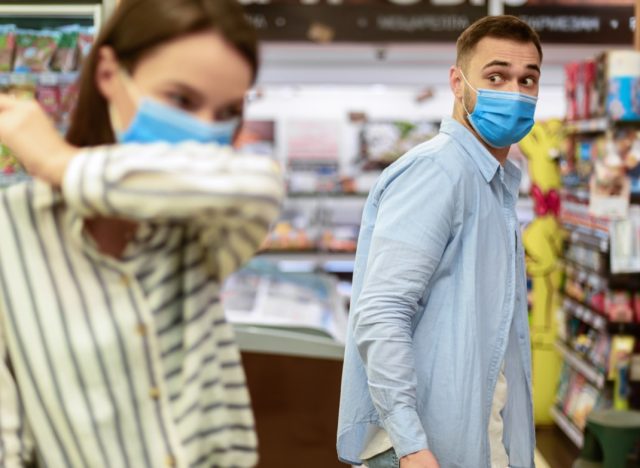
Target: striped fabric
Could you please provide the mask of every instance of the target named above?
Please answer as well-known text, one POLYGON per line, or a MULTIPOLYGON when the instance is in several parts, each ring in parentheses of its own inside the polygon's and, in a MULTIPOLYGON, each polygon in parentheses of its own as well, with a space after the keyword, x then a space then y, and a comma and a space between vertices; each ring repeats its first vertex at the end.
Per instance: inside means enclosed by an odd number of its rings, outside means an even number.
POLYGON ((47 467, 248 467, 257 464, 257 442, 247 388, 232 328, 225 320, 219 298, 219 282, 255 252, 279 210, 283 189, 277 166, 267 158, 233 155, 230 150, 188 143, 178 147, 161 144, 102 147, 85 151, 69 165, 61 193, 38 181, 12 186, 0 194, 0 467, 22 466, 36 454, 47 467), (97 215, 139 220, 139 229, 119 260, 101 254, 83 229, 83 219, 97 215))

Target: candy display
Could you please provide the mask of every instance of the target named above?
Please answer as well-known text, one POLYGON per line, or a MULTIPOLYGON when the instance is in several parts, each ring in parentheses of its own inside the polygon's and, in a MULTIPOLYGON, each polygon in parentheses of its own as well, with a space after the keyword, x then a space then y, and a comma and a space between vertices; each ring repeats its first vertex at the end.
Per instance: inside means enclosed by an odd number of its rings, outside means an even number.
POLYGON ((2 25, 0 28, 0 72, 8 72, 12 69, 14 50, 15 52, 16 35, 15 26, 11 25, 2 25))
MULTIPOLYGON (((65 133, 78 91, 77 84, 78 72, 82 59, 88 52, 93 41, 93 29, 74 25, 69 25, 54 29, 31 30, 18 28, 13 25, 1 25, 0 30, 0 92, 8 94, 18 99, 36 99, 61 131, 65 133)), ((22 172, 22 168, 6 147, 0 147, 0 174, 11 175, 22 172)))
POLYGON ((13 67, 13 71, 19 72, 36 73, 42 72, 50 70, 51 61, 60 41, 61 35, 60 31, 46 30, 37 31, 35 30, 17 30, 16 47, 13 67))

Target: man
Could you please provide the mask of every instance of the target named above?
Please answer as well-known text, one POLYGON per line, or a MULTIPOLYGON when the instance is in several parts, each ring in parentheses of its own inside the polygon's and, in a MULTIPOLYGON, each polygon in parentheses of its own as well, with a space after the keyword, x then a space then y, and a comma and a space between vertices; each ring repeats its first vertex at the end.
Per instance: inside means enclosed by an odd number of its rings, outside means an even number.
POLYGON ((527 24, 512 16, 485 17, 469 27, 457 41, 457 62, 449 71, 450 86, 455 98, 453 117, 443 120, 439 136, 412 149, 383 173, 371 193, 364 209, 354 275, 353 296, 344 366, 338 434, 338 453, 341 461, 356 464, 364 461, 372 468, 533 467, 534 435, 524 256, 515 209, 520 177, 519 171, 507 158, 510 146, 525 136, 533 125, 542 53, 538 36, 527 24))

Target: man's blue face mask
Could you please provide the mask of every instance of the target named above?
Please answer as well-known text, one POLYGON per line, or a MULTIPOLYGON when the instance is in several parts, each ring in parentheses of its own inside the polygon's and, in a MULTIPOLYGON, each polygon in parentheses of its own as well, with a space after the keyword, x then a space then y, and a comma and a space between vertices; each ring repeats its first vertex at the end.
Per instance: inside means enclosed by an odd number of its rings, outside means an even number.
MULTIPOLYGON (((110 108, 112 126, 116 132, 118 143, 141 143, 164 142, 175 144, 190 141, 202 143, 216 143, 220 145, 230 145, 239 123, 239 119, 234 119, 222 122, 205 122, 184 111, 152 99, 148 97, 142 97, 138 100, 138 107, 131 124, 123 131, 114 109, 110 108)), ((122 72, 121 76, 130 94, 140 95, 135 91, 135 86, 126 72, 122 72)))
POLYGON ((470 124, 482 139, 489 145, 495 148, 506 147, 518 142, 529 133, 534 124, 534 117, 537 101, 536 97, 517 92, 497 91, 482 89, 477 90, 471 86, 460 69, 461 75, 468 86, 477 93, 477 99, 473 112, 469 113, 463 101, 463 106, 470 124))

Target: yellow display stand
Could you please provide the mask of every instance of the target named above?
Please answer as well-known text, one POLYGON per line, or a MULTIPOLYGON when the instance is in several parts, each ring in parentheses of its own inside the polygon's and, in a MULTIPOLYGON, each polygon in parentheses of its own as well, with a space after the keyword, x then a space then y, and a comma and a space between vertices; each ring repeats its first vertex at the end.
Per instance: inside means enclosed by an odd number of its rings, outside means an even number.
POLYGON ((558 218, 559 213, 561 178, 557 158, 560 153, 563 142, 562 122, 558 119, 536 124, 528 136, 518 144, 528 161, 529 172, 532 183, 532 194, 536 216, 523 232, 523 243, 525 248, 527 272, 532 280, 532 305, 530 313, 530 327, 531 333, 534 416, 536 424, 552 424, 550 409, 553 405, 562 362, 554 347, 558 328, 556 313, 561 304, 559 290, 562 274, 559 260, 562 250, 562 233, 558 218))

